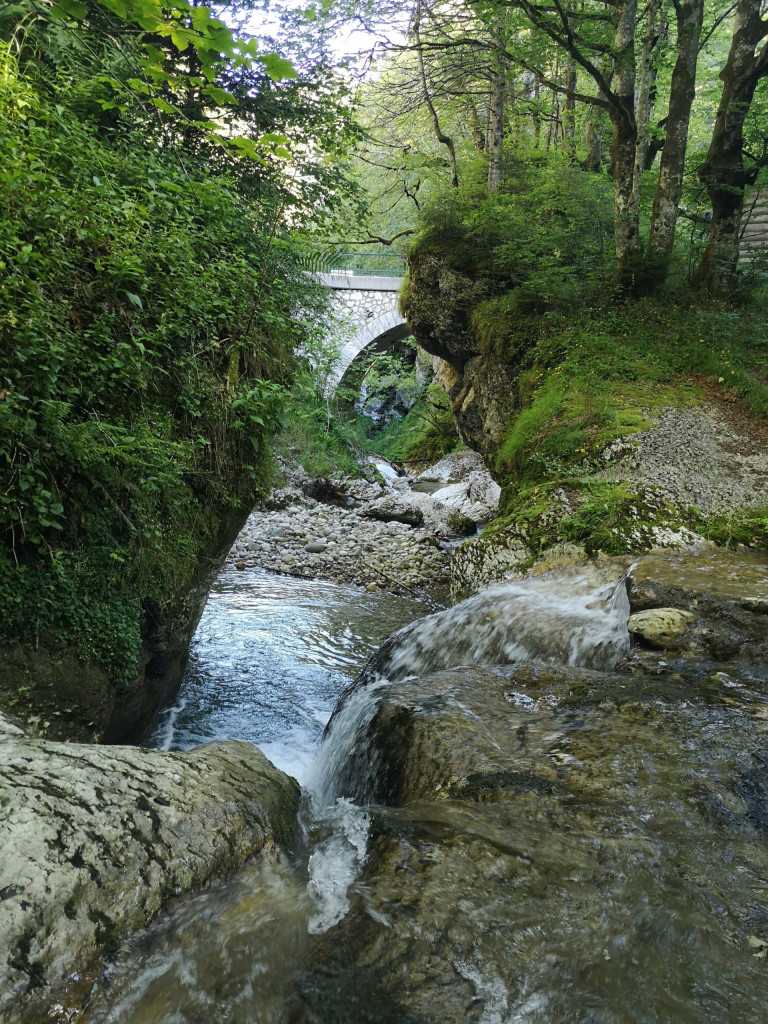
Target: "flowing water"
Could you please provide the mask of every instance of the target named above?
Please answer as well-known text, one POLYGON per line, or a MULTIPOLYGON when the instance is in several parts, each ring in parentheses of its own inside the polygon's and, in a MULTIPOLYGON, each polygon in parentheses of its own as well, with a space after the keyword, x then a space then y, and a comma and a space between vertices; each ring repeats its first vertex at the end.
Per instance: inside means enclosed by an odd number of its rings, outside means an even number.
POLYGON ((369 593, 318 580, 282 576, 256 569, 245 572, 229 569, 223 572, 212 592, 191 647, 189 666, 176 704, 166 712, 147 745, 169 750, 185 750, 204 742, 219 739, 245 740, 258 746, 273 763, 305 784, 325 727, 341 691, 356 676, 387 635, 426 611, 425 604, 379 592, 369 593))
POLYGON ((303 782, 305 797, 294 853, 269 856, 189 899, 126 945, 97 985, 88 1012, 89 1024, 299 1024, 475 1022, 482 1024, 760 1024, 768 1019, 768 747, 768 709, 764 681, 722 679, 698 688, 677 675, 637 679, 610 673, 628 646, 625 584, 571 572, 500 586, 453 609, 417 620, 425 606, 379 594, 362 594, 331 584, 253 573, 224 574, 201 620, 184 689, 153 738, 156 745, 180 749, 214 737, 248 739, 303 782), (407 624, 368 663, 359 686, 350 688, 319 747, 336 699, 388 633, 407 624), (350 764, 369 783, 348 787, 350 764), (379 805, 356 804, 362 795, 378 793, 379 805), (395 788, 376 786, 386 771, 395 788))

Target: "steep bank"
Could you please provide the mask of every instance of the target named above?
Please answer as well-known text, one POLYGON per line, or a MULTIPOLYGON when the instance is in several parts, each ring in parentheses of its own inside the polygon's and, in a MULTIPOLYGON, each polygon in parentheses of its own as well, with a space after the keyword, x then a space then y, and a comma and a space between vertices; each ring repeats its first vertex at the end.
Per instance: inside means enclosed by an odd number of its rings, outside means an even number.
POLYGON ((463 441, 480 453, 502 489, 499 517, 478 541, 467 542, 454 558, 454 589, 459 595, 500 578, 511 568, 526 568, 545 552, 557 547, 555 560, 572 560, 599 551, 619 555, 702 538, 715 542, 768 545, 768 458, 765 453, 768 383, 765 370, 765 313, 759 308, 701 307, 684 298, 654 301, 571 293, 572 309, 562 297, 536 296, 494 273, 481 247, 434 230, 421 238, 411 255, 409 282, 403 305, 417 342, 432 355, 463 441))
POLYGON ((62 29, 52 44, 42 13, 29 21, 40 38, 19 52, 0 43, 0 146, 7 157, 0 171, 0 187, 7 198, 0 213, 0 639, 0 705, 48 737, 113 741, 135 737, 180 683, 188 646, 212 579, 253 505, 268 492, 272 478, 267 443, 278 427, 281 404, 294 367, 292 353, 307 331, 293 314, 299 306, 306 321, 323 308, 289 243, 277 244, 273 193, 266 177, 257 185, 246 170, 211 160, 205 149, 189 151, 183 162, 132 116, 121 118, 111 102, 108 129, 98 99, 104 84, 75 32, 62 29), (74 68, 95 91, 85 103, 74 68), (30 54, 45 53, 42 66, 30 54))

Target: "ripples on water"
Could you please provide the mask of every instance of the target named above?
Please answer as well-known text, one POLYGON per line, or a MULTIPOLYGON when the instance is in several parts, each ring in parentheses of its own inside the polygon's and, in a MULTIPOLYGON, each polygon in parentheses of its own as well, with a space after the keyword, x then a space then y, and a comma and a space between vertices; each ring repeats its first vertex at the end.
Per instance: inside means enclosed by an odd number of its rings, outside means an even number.
POLYGON ((176 704, 166 711, 147 745, 169 750, 184 750, 215 739, 245 740, 258 746, 273 763, 306 785, 309 769, 338 696, 356 675, 387 635, 428 610, 425 604, 381 592, 369 593, 318 580, 281 576, 257 570, 223 572, 212 592, 191 647, 189 666, 176 704))
MULTIPOLYGON (((616 705, 610 700, 570 707, 569 677, 532 697, 509 686, 500 708, 471 695, 487 733, 504 750, 509 735, 521 742, 514 776, 542 772, 547 785, 499 802, 445 799, 377 809, 375 872, 347 890, 365 858, 369 811, 335 802, 328 813, 304 816, 305 853, 265 858, 184 901, 128 943, 101 983, 88 1010, 89 1024, 324 1024, 401 1023, 387 1008, 407 992, 408 1022, 469 1020, 489 1024, 763 1024, 768 1017, 764 985, 768 948, 768 715, 763 691, 726 682, 707 695, 684 687, 616 705), (331 993, 317 1013, 295 1015, 297 990, 314 998, 309 984, 331 993), (464 1007, 440 1016, 445 992, 471 989, 464 1007), (384 999, 375 992, 379 956, 395 981, 384 999)), ((157 729, 153 742, 177 750, 217 737, 250 740, 314 791, 318 805, 334 799, 316 779, 358 734, 350 727, 312 769, 324 727, 339 693, 359 671, 385 635, 428 610, 417 603, 313 581, 231 572, 222 577, 203 616, 180 700, 157 729)), ((497 632, 499 604, 509 603, 502 618, 518 618, 531 590, 528 649, 536 655, 548 638, 574 663, 570 634, 545 601, 546 582, 509 587, 476 602, 486 656, 507 643, 497 632)), ((609 661, 623 650, 626 611, 604 587, 591 597, 575 588, 563 603, 581 642, 609 661)), ((405 634, 412 658, 441 662, 443 649, 463 649, 473 626, 461 609, 442 616, 447 641, 441 645, 423 625, 405 634)), ((360 690, 346 709, 351 724, 371 717, 360 690)), ((433 720, 441 704, 416 694, 413 713, 433 720)), ((397 650, 384 653, 394 674, 408 674, 397 650)))

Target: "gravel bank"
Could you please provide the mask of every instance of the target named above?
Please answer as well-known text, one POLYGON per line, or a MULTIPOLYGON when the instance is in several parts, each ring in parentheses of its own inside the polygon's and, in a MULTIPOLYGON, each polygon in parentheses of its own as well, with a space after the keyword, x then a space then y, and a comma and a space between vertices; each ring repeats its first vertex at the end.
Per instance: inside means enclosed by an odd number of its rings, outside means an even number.
POLYGON ((744 425, 735 414, 709 406, 688 409, 668 408, 661 413, 658 425, 623 442, 626 452, 605 474, 608 479, 624 480, 663 488, 675 502, 684 505, 693 505, 708 513, 730 512, 740 507, 768 505, 768 453, 765 436, 756 436, 754 424, 744 425))
POLYGON ((239 567, 258 566, 272 571, 332 580, 372 589, 383 589, 404 593, 434 592, 447 586, 450 552, 432 531, 396 522, 383 523, 364 518, 360 509, 344 509, 306 499, 283 510, 253 512, 228 558, 239 567))
POLYGON ((382 462, 374 470, 378 480, 348 480, 343 485, 348 507, 321 502, 304 495, 296 484, 307 486, 308 477, 294 473, 291 486, 276 496, 271 509, 258 509, 252 514, 231 551, 228 562, 241 569, 254 565, 275 572, 333 580, 373 590, 382 589, 405 594, 422 594, 441 599, 448 593, 450 555, 456 544, 479 525, 494 516, 498 503, 499 490, 474 452, 457 452, 414 478, 398 476, 397 470, 382 462), (286 507, 275 508, 277 501, 286 507))

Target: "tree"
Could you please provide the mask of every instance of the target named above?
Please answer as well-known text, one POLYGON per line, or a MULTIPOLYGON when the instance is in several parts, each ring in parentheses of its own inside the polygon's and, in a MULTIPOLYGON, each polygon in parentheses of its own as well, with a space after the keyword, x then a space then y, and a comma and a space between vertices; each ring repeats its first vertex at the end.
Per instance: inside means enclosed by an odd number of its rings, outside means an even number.
POLYGON ((739 235, 746 186, 754 182, 761 167, 768 164, 766 152, 746 163, 744 159, 744 127, 759 81, 768 75, 768 20, 762 17, 765 5, 759 0, 738 0, 727 61, 720 75, 723 87, 707 158, 697 172, 707 190, 712 206, 712 219, 709 241, 696 276, 702 290, 719 295, 730 295, 736 288, 739 251, 739 235))

